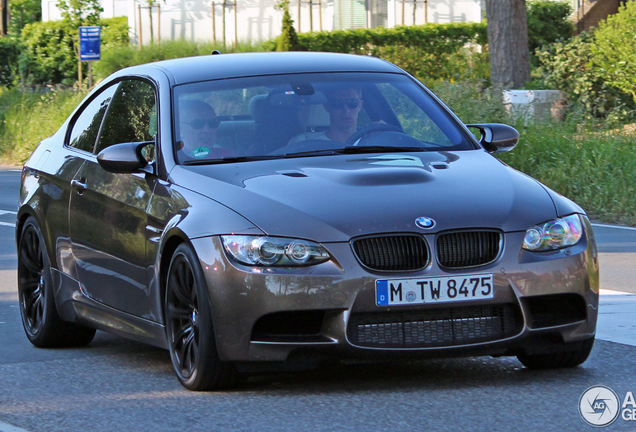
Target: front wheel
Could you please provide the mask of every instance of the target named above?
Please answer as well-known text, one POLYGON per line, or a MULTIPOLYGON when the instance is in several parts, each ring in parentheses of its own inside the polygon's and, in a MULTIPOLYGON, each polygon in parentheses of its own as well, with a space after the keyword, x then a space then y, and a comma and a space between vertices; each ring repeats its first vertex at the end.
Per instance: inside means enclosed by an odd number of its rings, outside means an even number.
POLYGON ((185 388, 196 391, 226 389, 235 386, 238 380, 238 374, 234 365, 219 359, 216 347, 210 303, 204 276, 195 253, 188 245, 182 244, 176 250, 172 258, 168 272, 165 302, 166 328, 171 359, 178 379, 185 388))
POLYGON ((73 323, 62 321, 59 317, 55 303, 50 263, 41 231, 37 222, 33 217, 29 217, 23 226, 18 245, 18 290, 21 316, 24 329, 28 339, 34 346, 42 348, 85 345, 92 341, 96 330, 73 323))
POLYGON ((517 358, 523 365, 531 369, 541 369, 566 368, 575 367, 585 362, 592 350, 594 342, 594 337, 579 342, 575 342, 567 345, 572 345, 572 349, 554 353, 529 355, 518 355, 517 358))

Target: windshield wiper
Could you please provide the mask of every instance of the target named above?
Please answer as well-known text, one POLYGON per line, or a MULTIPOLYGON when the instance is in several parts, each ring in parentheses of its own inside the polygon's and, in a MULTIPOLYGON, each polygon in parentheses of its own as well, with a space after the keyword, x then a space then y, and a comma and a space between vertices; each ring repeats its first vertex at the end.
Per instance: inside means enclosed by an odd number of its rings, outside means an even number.
POLYGON ((397 152, 416 152, 426 150, 422 147, 416 146, 404 146, 400 147, 392 146, 348 146, 338 150, 339 154, 349 154, 372 153, 397 152))
POLYGON ((342 148, 318 150, 283 154, 285 158, 289 158, 311 156, 336 155, 337 154, 350 154, 373 153, 383 153, 406 152, 412 152, 425 151, 425 148, 417 146, 400 147, 392 146, 349 146, 342 148))
POLYGON ((215 159, 204 159, 183 161, 183 165, 193 166, 231 163, 264 160, 268 160, 284 158, 296 158, 312 156, 322 156, 344 154, 379 153, 410 152, 424 151, 426 148, 414 146, 405 147, 385 146, 346 146, 348 147, 333 149, 325 149, 274 155, 244 156, 230 157, 226 157, 215 159))
POLYGON ((262 155, 258 156, 246 156, 226 157, 215 159, 208 159, 188 160, 183 162, 183 165, 187 165, 191 166, 198 165, 223 164, 227 163, 242 162, 264 160, 279 159, 283 157, 282 155, 262 155))

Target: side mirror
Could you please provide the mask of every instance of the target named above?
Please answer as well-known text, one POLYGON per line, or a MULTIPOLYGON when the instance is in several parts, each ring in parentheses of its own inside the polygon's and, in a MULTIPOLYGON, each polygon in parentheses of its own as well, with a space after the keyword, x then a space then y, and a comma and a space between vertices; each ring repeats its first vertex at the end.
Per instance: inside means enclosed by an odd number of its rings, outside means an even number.
POLYGON ((144 155, 144 149, 155 144, 153 140, 146 142, 133 142, 116 144, 103 149, 97 156, 97 160, 100 166, 105 170, 112 173, 133 173, 143 171, 149 164, 144 155))
POLYGON ((481 134, 480 143, 490 154, 507 152, 513 149, 518 142, 520 136, 518 131, 513 127, 503 124, 490 123, 486 124, 468 124, 467 127, 479 129, 481 134))

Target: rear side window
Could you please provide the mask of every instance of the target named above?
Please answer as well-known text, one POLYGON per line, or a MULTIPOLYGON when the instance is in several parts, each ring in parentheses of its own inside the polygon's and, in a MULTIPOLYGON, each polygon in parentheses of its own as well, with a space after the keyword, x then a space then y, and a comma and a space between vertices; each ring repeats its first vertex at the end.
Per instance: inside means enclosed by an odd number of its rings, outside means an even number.
POLYGON ((117 88, 117 84, 109 87, 94 98, 82 111, 73 124, 69 139, 69 146, 89 152, 93 151, 102 120, 115 91, 117 88))
POLYGON ((95 152, 99 153, 102 149, 118 143, 152 141, 157 130, 157 120, 155 102, 155 92, 153 87, 150 83, 139 80, 127 80, 120 83, 111 103, 105 118, 95 152))

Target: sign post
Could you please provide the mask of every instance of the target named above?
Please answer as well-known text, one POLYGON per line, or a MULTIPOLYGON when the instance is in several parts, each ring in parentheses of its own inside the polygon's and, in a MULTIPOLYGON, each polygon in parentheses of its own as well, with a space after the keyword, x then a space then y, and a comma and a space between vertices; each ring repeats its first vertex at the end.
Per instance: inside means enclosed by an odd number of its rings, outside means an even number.
POLYGON ((100 49, 100 42, 101 26, 82 26, 79 28, 80 46, 79 75, 80 87, 82 83, 81 61, 89 61, 89 90, 92 86, 92 61, 100 60, 101 56, 100 49))

